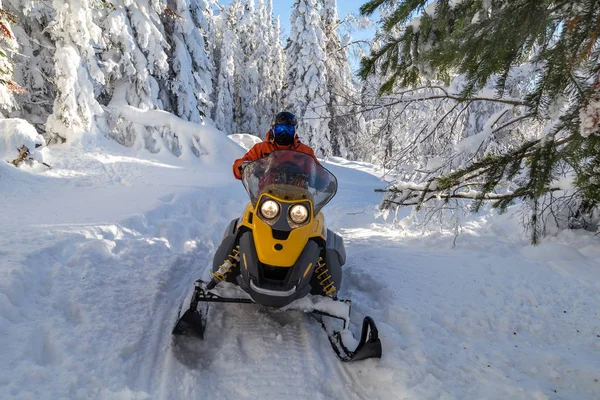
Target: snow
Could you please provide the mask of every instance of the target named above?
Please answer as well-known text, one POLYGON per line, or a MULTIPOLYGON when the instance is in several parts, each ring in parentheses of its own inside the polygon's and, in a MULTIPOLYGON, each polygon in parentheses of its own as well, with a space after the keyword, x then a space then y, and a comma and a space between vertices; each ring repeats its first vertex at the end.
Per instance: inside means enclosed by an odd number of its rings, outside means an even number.
MULTIPOLYGON (((479 215, 466 222, 453 248, 453 232, 398 231, 392 224, 375 217, 380 196, 371 190, 380 186, 381 171, 371 165, 332 157, 323 164, 339 178, 339 193, 324 210, 329 227, 344 236, 347 254, 341 297, 352 299, 351 327, 356 337, 363 317, 369 314, 377 323, 383 345, 383 358, 345 365, 337 360, 317 321, 297 311, 272 313, 253 305, 213 305, 205 340, 173 341, 170 333, 181 302, 190 296, 194 280, 203 277, 228 222, 239 215, 248 200, 242 185, 231 176, 231 162, 244 151, 220 131, 170 118, 158 112, 122 108, 127 118, 181 130, 183 137, 198 136, 207 155, 176 158, 168 152, 153 153, 122 147, 100 136, 92 147, 56 145, 43 150, 44 159, 53 169, 17 169, 7 164, 0 171, 0 310, 0 398, 153 399, 213 398, 218 399, 479 399, 600 399, 600 249, 597 236, 587 231, 563 231, 533 247, 519 225, 519 215, 479 215)), ((243 134, 231 137, 247 146, 253 139, 243 134)))
POLYGON ((597 133, 600 128, 600 89, 595 94, 595 98, 592 98, 586 106, 581 109, 580 114, 581 123, 580 128, 580 134, 584 137, 589 137, 592 133, 597 133))
POLYGON ((511 110, 511 106, 507 106, 493 114, 485 123, 483 129, 479 132, 473 135, 466 138, 457 144, 456 148, 460 151, 465 151, 471 153, 475 153, 481 147, 482 143, 486 140, 493 134, 493 130, 494 126, 504 114, 511 110))
POLYGON ((432 2, 424 8, 424 13, 432 17, 435 17, 437 4, 436 2, 432 2))
POLYGON ((407 24, 407 27, 412 27, 414 32, 418 32, 420 28, 421 22, 421 18, 419 17, 417 17, 413 19, 407 24))
POLYGON ((30 156, 37 160, 42 161, 41 153, 36 149, 36 145, 39 146, 43 145, 43 141, 42 137, 38 135, 34 127, 24 120, 15 118, 13 119, 0 119, 0 159, 9 162, 18 158, 19 153, 18 149, 24 145, 30 150, 30 156))
POLYGON ((251 148, 256 144, 262 141, 259 137, 251 134, 243 134, 239 133, 241 134, 236 134, 228 135, 230 139, 234 141, 244 148, 245 150, 249 150, 251 148))
POLYGON ((559 177, 550 183, 550 187, 553 188, 557 188, 565 191, 572 192, 576 189, 576 187, 574 181, 575 177, 571 174, 568 174, 570 175, 559 177))

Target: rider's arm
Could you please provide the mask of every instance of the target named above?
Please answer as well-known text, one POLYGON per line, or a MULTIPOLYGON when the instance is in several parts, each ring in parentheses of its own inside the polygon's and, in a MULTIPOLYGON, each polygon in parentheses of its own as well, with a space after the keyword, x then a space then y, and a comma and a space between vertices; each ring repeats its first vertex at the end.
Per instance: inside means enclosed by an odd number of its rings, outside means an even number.
POLYGON ((262 148, 263 142, 255 144, 242 158, 235 160, 232 168, 234 177, 239 180, 241 179, 241 167, 244 162, 249 162, 254 161, 262 157, 262 148))
POLYGON ((318 165, 322 165, 321 164, 314 153, 313 149, 310 147, 306 145, 304 145, 305 147, 304 152, 309 155, 312 156, 318 165))

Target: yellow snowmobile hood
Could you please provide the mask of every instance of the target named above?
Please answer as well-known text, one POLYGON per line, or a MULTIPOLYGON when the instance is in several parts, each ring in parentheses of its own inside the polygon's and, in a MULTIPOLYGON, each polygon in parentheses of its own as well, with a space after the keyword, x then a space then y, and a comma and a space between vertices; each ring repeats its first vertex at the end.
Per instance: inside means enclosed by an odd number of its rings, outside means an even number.
POLYGON ((257 256, 261 263, 277 267, 293 267, 308 242, 312 238, 321 238, 326 241, 326 228, 323 214, 313 215, 313 205, 309 199, 295 200, 286 200, 267 193, 261 195, 255 206, 249 203, 246 208, 238 226, 244 226, 252 230, 257 256), (288 231, 277 231, 261 217, 259 208, 265 197, 274 200, 280 205, 281 211, 277 219, 285 218, 289 220, 287 213, 291 206, 298 203, 310 203, 309 221, 302 225, 297 227, 288 225, 288 231))

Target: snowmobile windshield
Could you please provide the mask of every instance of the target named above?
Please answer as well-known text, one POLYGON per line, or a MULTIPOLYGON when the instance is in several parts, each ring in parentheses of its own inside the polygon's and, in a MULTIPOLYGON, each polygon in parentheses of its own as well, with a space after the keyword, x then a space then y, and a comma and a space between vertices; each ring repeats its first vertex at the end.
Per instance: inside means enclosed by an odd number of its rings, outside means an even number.
POLYGON ((292 150, 275 150, 265 157, 257 160, 244 167, 242 174, 242 181, 250 197, 252 204, 255 206, 262 193, 268 193, 280 199, 289 201, 308 199, 312 201, 315 215, 334 197, 337 190, 337 180, 333 174, 316 162, 312 156, 304 153, 292 150))

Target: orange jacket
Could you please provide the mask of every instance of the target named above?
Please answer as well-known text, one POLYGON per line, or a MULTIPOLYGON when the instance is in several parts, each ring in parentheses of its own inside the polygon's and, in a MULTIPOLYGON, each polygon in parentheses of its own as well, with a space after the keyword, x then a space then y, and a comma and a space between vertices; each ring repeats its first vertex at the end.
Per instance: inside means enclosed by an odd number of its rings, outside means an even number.
POLYGON ((236 179, 241 179, 241 175, 240 166, 247 161, 254 161, 264 157, 275 150, 295 150, 312 156, 319 165, 320 164, 311 148, 301 142, 296 134, 294 144, 290 146, 280 146, 270 140, 271 136, 271 131, 269 131, 266 136, 266 140, 256 144, 241 158, 236 160, 233 165, 233 173, 236 179))

